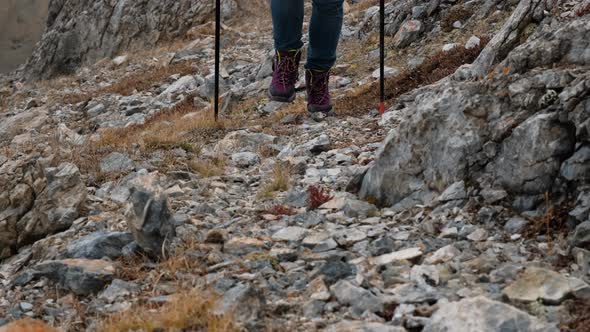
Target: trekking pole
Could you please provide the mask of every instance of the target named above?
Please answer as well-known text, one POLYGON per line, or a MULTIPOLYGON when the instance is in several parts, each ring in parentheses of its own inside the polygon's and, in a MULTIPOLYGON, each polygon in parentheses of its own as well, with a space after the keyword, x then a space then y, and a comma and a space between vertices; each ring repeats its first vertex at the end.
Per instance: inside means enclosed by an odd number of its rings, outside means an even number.
POLYGON ((218 119, 219 109, 219 87, 220 55, 220 47, 221 17, 221 13, 220 0, 216 0, 215 17, 215 80, 214 103, 214 118, 216 123, 218 119))
POLYGON ((379 110, 380 114, 384 114, 385 110, 385 76, 384 78, 385 70, 384 71, 385 64, 385 44, 384 40, 385 36, 385 3, 384 5, 385 0, 380 0, 380 101, 379 110))

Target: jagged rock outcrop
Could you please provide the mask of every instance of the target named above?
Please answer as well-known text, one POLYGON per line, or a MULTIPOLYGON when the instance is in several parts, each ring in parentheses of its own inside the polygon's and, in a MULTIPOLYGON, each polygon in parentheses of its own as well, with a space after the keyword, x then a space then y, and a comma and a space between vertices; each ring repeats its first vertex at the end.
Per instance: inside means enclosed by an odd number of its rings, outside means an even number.
POLYGON ((128 226, 139 247, 147 254, 156 257, 166 253, 171 241, 176 235, 174 225, 174 219, 170 210, 167 196, 163 193, 153 192, 146 188, 134 187, 131 192, 130 201, 131 205, 128 214, 128 226))
POLYGON ((0 187, 2 191, 0 195, 0 259, 14 254, 16 249, 51 234, 68 229, 79 215, 86 197, 86 187, 80 179, 80 172, 74 164, 64 163, 54 168, 43 169, 39 161, 32 159, 22 159, 15 161, 11 160, 4 163, 0 168, 0 187))
POLYGON ((527 42, 511 51, 497 67, 499 72, 483 81, 456 81, 449 79, 402 96, 392 110, 399 113, 402 119, 400 125, 391 131, 383 146, 379 157, 366 173, 361 190, 362 197, 375 199, 383 205, 429 203, 449 186, 458 181, 475 184, 480 188, 505 189, 513 198, 513 207, 522 210, 533 208, 541 201, 545 192, 566 193, 573 189, 569 185, 578 186, 587 185, 586 175, 572 177, 572 174, 584 173, 587 168, 581 165, 588 143, 588 124, 590 116, 590 73, 580 67, 590 64, 587 45, 590 34, 590 18, 586 16, 573 21, 562 23, 554 22, 558 27, 548 31, 542 29, 532 35, 527 42), (564 64, 561 68, 546 68, 553 63, 564 64))
MULTIPOLYGON (((194 25, 201 24, 211 19, 214 2, 195 0, 151 0, 147 1, 131 0, 119 0, 115 1, 103 0, 51 0, 46 29, 41 41, 26 65, 25 74, 28 79, 44 79, 60 74, 72 73, 79 65, 89 63, 115 55, 125 50, 153 47, 160 42, 183 36, 194 25)), ((225 16, 230 16, 238 7, 234 0, 226 0, 223 7, 225 16)))

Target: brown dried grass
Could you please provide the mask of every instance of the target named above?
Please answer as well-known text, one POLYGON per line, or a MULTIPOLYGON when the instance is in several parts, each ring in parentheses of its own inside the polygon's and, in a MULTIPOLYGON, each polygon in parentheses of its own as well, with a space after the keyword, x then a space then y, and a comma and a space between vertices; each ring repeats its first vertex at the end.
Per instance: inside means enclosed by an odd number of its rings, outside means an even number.
POLYGON ((288 162, 278 162, 273 169, 270 180, 261 190, 257 195, 258 198, 263 199, 268 198, 272 198, 276 192, 282 191, 286 191, 290 188, 291 166, 288 162))
POLYGON ((217 295, 211 292, 205 292, 194 289, 179 291, 170 301, 161 307, 151 304, 140 305, 130 310, 113 316, 106 319, 99 324, 99 331, 110 332, 149 331, 197 331, 222 332, 239 331, 231 316, 216 314, 215 307, 218 299, 217 295))
POLYGON ((569 231, 567 224, 567 220, 569 217, 569 213, 572 209, 573 205, 571 201, 567 201, 560 204, 555 204, 552 200, 549 193, 545 192, 545 212, 542 217, 531 219, 530 225, 526 231, 525 235, 530 238, 534 238, 540 235, 546 235, 551 245, 551 241, 560 238, 566 237, 569 231))
POLYGON ((125 96, 131 95, 136 92, 146 91, 163 82, 171 76, 177 74, 183 75, 195 74, 197 71, 193 66, 191 62, 186 61, 168 65, 151 67, 138 73, 134 73, 125 77, 111 85, 91 92, 67 95, 63 97, 63 102, 67 104, 74 104, 87 101, 102 95, 109 94, 119 94, 125 96))
POLYGON ((461 5, 459 5, 451 8, 447 13, 441 20, 441 27, 445 32, 449 32, 454 29, 453 24, 454 22, 459 21, 463 24, 465 24, 467 20, 473 15, 473 12, 461 5))
POLYGON ((564 332, 590 332, 590 301, 578 299, 579 300, 567 300, 564 304, 569 311, 573 318, 568 321, 560 323, 560 330, 564 332))
MULTIPOLYGON (((386 80, 385 87, 385 100, 390 101, 401 95, 419 87, 431 84, 455 72, 457 68, 464 64, 470 63, 474 61, 485 46, 489 42, 489 38, 484 37, 480 37, 481 41, 479 46, 471 49, 466 49, 463 47, 457 47, 447 52, 439 51, 427 59, 414 70, 407 69, 403 71, 396 77, 386 80)), ((379 99, 379 82, 373 82, 372 84, 368 84, 354 91, 335 101, 335 108, 338 115, 357 115, 366 113, 370 109, 376 107, 379 99)))

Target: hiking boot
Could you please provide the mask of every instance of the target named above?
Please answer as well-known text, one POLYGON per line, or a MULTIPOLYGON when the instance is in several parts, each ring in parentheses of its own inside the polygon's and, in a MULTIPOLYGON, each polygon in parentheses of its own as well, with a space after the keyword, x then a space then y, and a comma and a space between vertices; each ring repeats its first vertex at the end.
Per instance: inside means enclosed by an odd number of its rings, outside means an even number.
POLYGON ((306 82, 308 110, 311 114, 317 114, 328 115, 332 113, 332 107, 329 89, 329 82, 330 74, 329 70, 325 71, 309 70, 306 70, 306 82))
POLYGON ((301 57, 301 53, 299 49, 294 51, 277 51, 275 59, 273 63, 273 78, 269 89, 269 93, 271 100, 282 102, 292 102, 295 98, 295 85, 299 78, 299 74, 298 70, 301 57))

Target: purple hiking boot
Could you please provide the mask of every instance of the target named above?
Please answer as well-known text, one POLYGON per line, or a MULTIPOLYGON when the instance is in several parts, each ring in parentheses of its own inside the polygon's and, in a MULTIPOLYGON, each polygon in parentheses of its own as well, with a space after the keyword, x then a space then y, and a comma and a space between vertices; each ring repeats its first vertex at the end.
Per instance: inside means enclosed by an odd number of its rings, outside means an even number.
POLYGON ((321 117, 332 115, 332 108, 331 99, 329 91, 329 87, 330 71, 325 71, 309 70, 306 70, 306 86, 307 90, 308 112, 312 115, 317 115, 321 117))
POLYGON ((282 102, 292 102, 295 98, 295 85, 299 78, 299 65, 301 57, 300 49, 295 51, 277 51, 273 66, 273 78, 269 89, 269 93, 271 100, 282 102))

